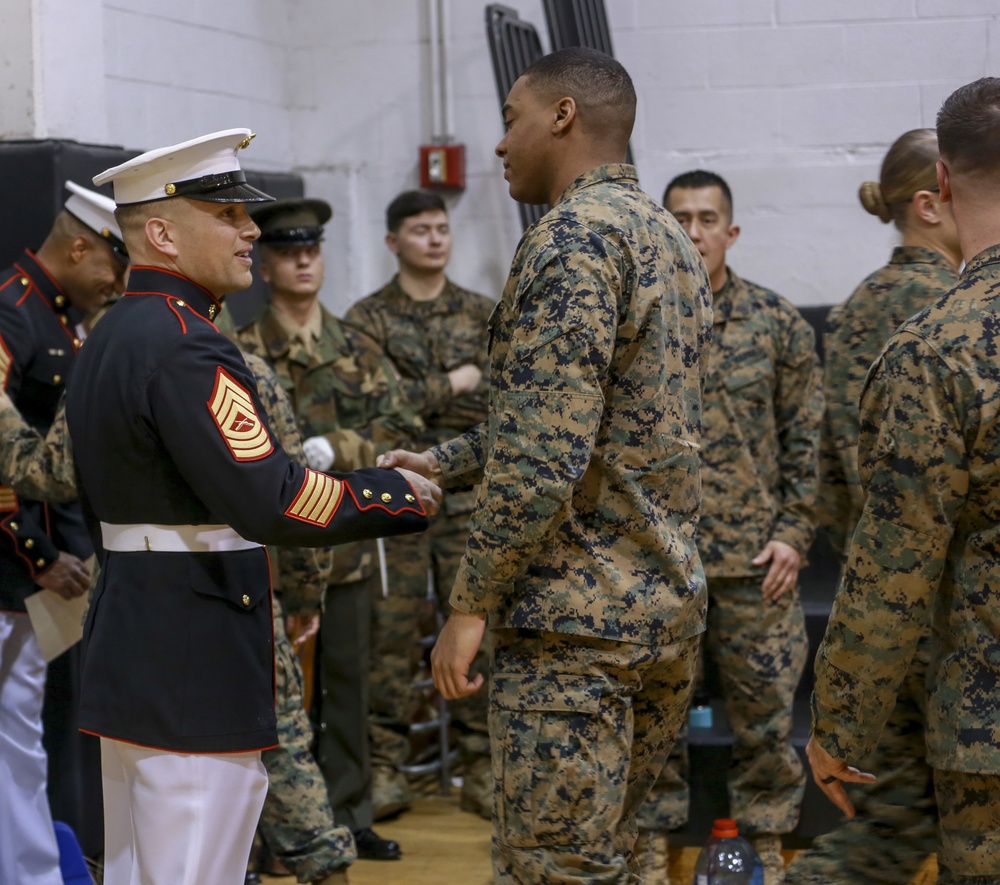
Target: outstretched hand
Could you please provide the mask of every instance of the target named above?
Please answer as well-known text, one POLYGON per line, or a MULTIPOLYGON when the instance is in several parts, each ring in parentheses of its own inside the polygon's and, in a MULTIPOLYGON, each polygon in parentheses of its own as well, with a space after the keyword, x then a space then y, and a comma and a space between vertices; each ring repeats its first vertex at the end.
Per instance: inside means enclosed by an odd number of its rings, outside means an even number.
POLYGON ((809 761, 815 783, 831 801, 849 818, 855 816, 855 809, 843 786, 843 782, 854 783, 870 783, 876 780, 875 775, 847 765, 845 761, 833 758, 812 736, 806 748, 806 754, 809 761))
POLYGON ((392 450, 379 456, 376 463, 378 467, 387 468, 401 468, 419 474, 439 486, 443 486, 443 475, 436 457, 429 451, 419 453, 403 450, 392 450))

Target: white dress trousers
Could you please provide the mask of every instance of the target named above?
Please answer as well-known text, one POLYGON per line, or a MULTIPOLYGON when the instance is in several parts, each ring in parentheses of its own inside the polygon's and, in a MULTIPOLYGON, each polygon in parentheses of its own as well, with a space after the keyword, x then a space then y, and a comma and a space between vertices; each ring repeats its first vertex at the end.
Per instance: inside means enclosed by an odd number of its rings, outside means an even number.
POLYGON ((101 742, 105 822, 104 885, 243 885, 255 830, 267 789, 267 776, 258 751, 228 754, 185 754, 156 750, 104 738, 101 742))
POLYGON ((46 665, 26 613, 0 612, 0 882, 21 885, 62 885, 58 849, 46 792, 47 774, 47 758, 42 743, 42 712, 46 672, 46 665))

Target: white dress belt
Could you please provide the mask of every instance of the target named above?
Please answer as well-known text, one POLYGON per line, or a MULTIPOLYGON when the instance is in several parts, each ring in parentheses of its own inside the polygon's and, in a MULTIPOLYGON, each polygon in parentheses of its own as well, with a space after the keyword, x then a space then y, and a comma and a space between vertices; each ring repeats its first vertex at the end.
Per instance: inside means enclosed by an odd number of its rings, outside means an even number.
POLYGON ((244 538, 228 525, 220 524, 183 525, 129 524, 112 524, 101 522, 102 542, 105 550, 117 552, 224 552, 254 549, 263 546, 244 538))

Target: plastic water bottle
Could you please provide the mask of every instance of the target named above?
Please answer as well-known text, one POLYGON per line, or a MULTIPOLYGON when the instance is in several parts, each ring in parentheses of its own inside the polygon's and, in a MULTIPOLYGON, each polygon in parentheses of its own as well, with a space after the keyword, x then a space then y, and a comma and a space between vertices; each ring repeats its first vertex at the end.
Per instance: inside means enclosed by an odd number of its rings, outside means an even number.
POLYGON ((764 872, 762 862, 751 844, 740 837, 735 821, 730 819, 719 819, 714 822, 711 836, 697 858, 693 885, 764 885, 764 872))

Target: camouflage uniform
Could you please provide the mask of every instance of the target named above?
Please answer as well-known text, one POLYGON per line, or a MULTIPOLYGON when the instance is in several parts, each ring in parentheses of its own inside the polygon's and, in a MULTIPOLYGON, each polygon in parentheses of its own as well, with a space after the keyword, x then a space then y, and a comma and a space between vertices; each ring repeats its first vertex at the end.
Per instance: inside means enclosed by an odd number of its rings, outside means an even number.
MULTIPOLYGON (((344 318, 364 330, 378 342, 401 374, 400 385, 407 402, 420 414, 427 430, 411 443, 420 450, 444 441, 479 424, 487 416, 487 352, 488 319, 496 302, 447 281, 440 295, 429 301, 415 301, 402 289, 397 276, 384 287, 353 305, 344 318), (485 374, 476 391, 455 396, 447 373, 465 364, 478 364, 485 374)), ((408 724, 415 641, 428 584, 428 573, 431 569, 442 617, 448 614, 447 599, 465 549, 475 491, 446 493, 441 512, 425 534, 395 541, 388 548, 389 596, 375 598, 371 690, 373 765, 396 766, 407 762, 409 753, 408 724)), ((477 759, 488 765, 489 749, 485 692, 450 704, 451 716, 467 766, 468 787, 473 786, 477 759)), ((483 796, 469 792, 469 804, 489 810, 490 784, 483 796)), ((486 674, 488 654, 484 648, 475 660, 472 671, 486 674)))
MULTIPOLYGON (((274 855, 302 882, 319 881, 337 869, 351 863, 356 857, 351 830, 335 825, 322 775, 311 752, 312 730, 303 708, 301 667, 284 630, 281 601, 276 593, 272 598, 275 641, 276 682, 275 701, 279 746, 261 753, 268 775, 268 792, 258 825, 274 855)), ((71 500, 77 497, 70 440, 67 431, 63 403, 45 440, 28 426, 8 398, 0 396, 0 481, 11 484, 17 492, 42 500, 71 500)), ((318 609, 331 563, 329 548, 283 548, 269 550, 275 589, 282 592, 292 612, 307 613, 318 609)), ((291 458, 304 462, 301 441, 290 405, 269 366, 259 358, 245 354, 246 361, 257 382, 257 390, 272 431, 291 458)))
MULTIPOLYGON (((880 774, 875 784, 851 786, 851 796, 858 813, 815 841, 809 850, 800 853, 787 871, 786 885, 875 882, 887 885, 907 885, 937 846, 937 820, 931 768, 927 765, 925 743, 926 699, 925 680, 930 651, 929 634, 922 638, 873 757, 862 761, 862 768, 880 774)), ((847 301, 830 311, 824 336, 826 416, 821 439, 820 521, 837 550, 845 551, 862 512, 864 496, 857 467, 859 423, 858 403, 867 372, 893 331, 915 313, 937 300, 958 281, 955 269, 942 254, 916 245, 895 248, 889 263, 866 278, 847 301)))
POLYGON ((942 882, 994 883, 1000 879, 1000 708, 997 698, 1000 638, 997 622, 1000 604, 993 587, 1000 521, 1000 387, 995 364, 1000 335, 1000 246, 993 246, 971 259, 955 289, 895 332, 868 376, 860 406, 859 471, 867 497, 848 555, 846 569, 819 654, 813 704, 814 738, 834 757, 857 765, 874 751, 902 679, 928 624, 934 635, 927 678, 927 759, 933 770, 943 839, 939 862, 942 882))
MULTIPOLYGON (((237 331, 236 340, 244 350, 262 357, 274 368, 281 385, 290 398, 302 437, 325 436, 334 450, 337 471, 373 465, 377 454, 417 435, 422 423, 403 402, 395 374, 375 341, 321 309, 321 333, 311 352, 299 339, 290 337, 269 303, 257 319, 237 331)), ((318 689, 313 713, 317 723, 316 756, 325 778, 335 819, 355 832, 372 825, 368 722, 368 670, 372 596, 381 592, 376 564, 377 552, 372 541, 338 545, 325 597, 317 656, 318 689)))
POLYGON ((499 305, 491 318, 490 410, 487 424, 433 449, 449 487, 481 481, 467 549, 450 599, 453 609, 486 615, 493 642, 490 724, 495 790, 493 864, 497 883, 637 883, 640 871, 631 850, 636 836, 635 813, 659 772, 686 707, 705 610, 704 576, 694 542, 700 493, 698 444, 711 318, 710 292, 702 261, 674 219, 639 190, 634 167, 616 164, 595 168, 572 183, 551 211, 522 237, 499 305))
MULTIPOLYGON (((818 362, 812 329, 791 304, 771 291, 743 280, 727 269, 727 282, 712 299, 715 316, 702 434, 704 487, 698 545, 708 580, 709 603, 707 645, 718 665, 734 740, 729 780, 730 812, 746 835, 789 833, 797 824, 805 783, 804 769, 790 739, 794 694, 804 667, 808 646, 798 586, 774 600, 763 601, 760 588, 771 563, 756 567, 751 562, 771 540, 785 542, 805 558, 814 534, 818 444, 823 404, 818 362)), ((668 830, 685 824, 688 812, 687 747, 679 743, 639 818, 643 829, 668 830)))

